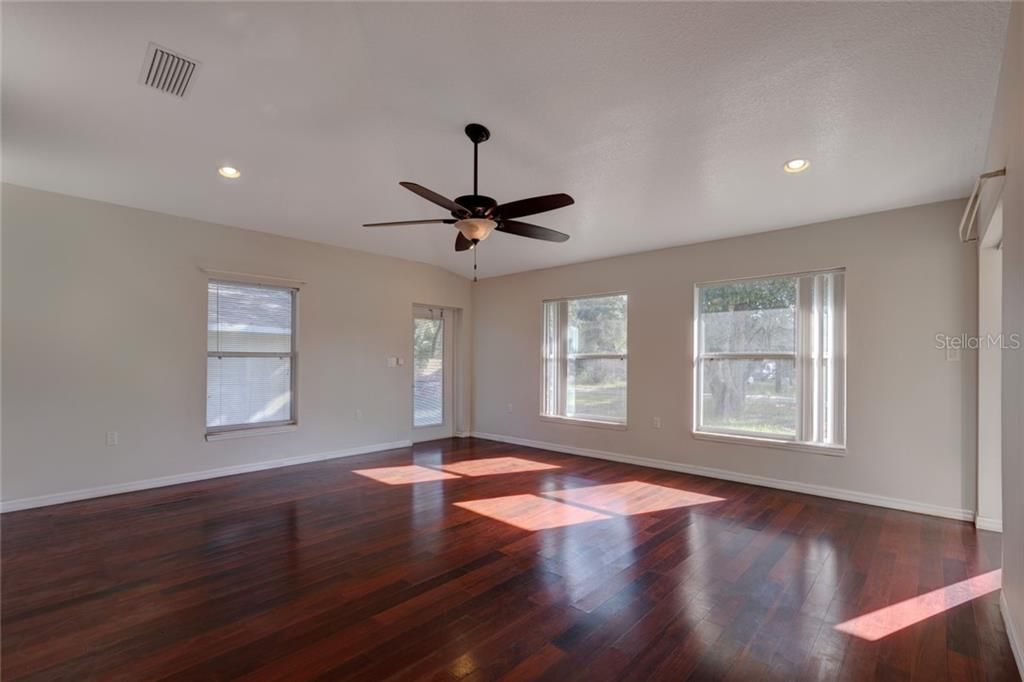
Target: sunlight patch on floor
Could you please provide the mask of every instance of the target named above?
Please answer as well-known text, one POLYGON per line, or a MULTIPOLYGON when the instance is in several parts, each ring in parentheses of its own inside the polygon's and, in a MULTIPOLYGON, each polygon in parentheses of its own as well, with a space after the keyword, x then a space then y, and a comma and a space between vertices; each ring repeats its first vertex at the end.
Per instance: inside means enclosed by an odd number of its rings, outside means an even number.
POLYGON ((454 503, 456 506, 528 531, 534 531, 567 526, 594 521, 605 520, 612 517, 598 512, 543 498, 530 494, 522 494, 454 503))
POLYGON ((353 473, 390 485, 401 485, 415 483, 460 478, 457 475, 417 465, 408 465, 406 466, 383 467, 359 470, 354 470, 353 473))
POLYGON ((624 515, 640 514, 715 502, 724 501, 721 498, 639 481, 625 482, 560 490, 544 493, 549 497, 554 497, 566 502, 578 504, 610 513, 624 515))
POLYGON ((998 590, 1001 585, 1001 570, 997 569, 903 601, 841 623, 835 626, 835 630, 869 641, 876 641, 898 631, 972 600, 998 590))
POLYGON ((561 468, 558 466, 515 457, 498 457, 493 458, 470 460, 440 465, 440 468, 448 472, 470 477, 547 470, 561 468))

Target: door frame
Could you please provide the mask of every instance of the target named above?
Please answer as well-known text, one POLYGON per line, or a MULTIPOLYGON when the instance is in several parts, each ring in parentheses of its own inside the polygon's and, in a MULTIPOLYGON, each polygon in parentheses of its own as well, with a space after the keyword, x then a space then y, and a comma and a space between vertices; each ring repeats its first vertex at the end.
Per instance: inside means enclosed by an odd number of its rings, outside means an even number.
POLYGON ((1000 532, 1002 528, 1002 348, 989 342, 989 336, 1002 334, 1002 266, 1003 210, 1001 201, 996 205, 984 234, 978 243, 978 334, 980 338, 977 361, 977 447, 976 476, 977 494, 975 524, 980 529, 1000 532))
POLYGON ((455 346, 457 337, 458 313, 456 309, 443 306, 413 303, 409 338, 411 379, 410 390, 412 399, 409 419, 411 439, 413 443, 454 437, 456 430, 457 417, 456 412, 457 374, 455 366, 457 354, 455 346), (442 380, 442 421, 441 425, 415 426, 415 319, 435 319, 442 318, 442 341, 443 345, 442 358, 443 367, 442 380))

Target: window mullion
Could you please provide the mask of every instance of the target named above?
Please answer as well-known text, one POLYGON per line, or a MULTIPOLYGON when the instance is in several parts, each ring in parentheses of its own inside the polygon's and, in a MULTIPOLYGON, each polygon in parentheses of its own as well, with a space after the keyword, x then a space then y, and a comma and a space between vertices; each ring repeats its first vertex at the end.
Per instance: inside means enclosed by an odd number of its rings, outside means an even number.
POLYGON ((841 275, 832 275, 832 282, 831 334, 832 342, 832 392, 830 396, 832 400, 833 428, 832 438, 835 443, 845 444, 845 399, 846 391, 845 382, 846 378, 845 363, 846 359, 845 350, 845 278, 841 275))
POLYGON ((559 301, 557 313, 558 337, 558 383, 557 388, 558 414, 565 417, 567 413, 568 362, 568 301, 559 301))
POLYGON ((815 389, 813 347, 814 322, 813 299, 814 295, 813 276, 799 277, 797 296, 797 360, 798 394, 797 428, 798 440, 806 442, 813 442, 815 436, 814 429, 815 418, 814 401, 815 389))

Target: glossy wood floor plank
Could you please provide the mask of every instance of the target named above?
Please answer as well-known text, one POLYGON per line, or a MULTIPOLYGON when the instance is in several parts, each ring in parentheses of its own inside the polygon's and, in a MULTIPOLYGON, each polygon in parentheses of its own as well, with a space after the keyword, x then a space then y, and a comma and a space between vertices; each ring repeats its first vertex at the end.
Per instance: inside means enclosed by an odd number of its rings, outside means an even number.
POLYGON ((999 536, 962 523, 809 496, 473 439, 451 439, 385 452, 7 514, 2 517, 2 672, 3 679, 352 680, 1018 680, 989 573, 999 568, 999 536), (928 594, 973 596, 982 595, 915 621, 936 609, 928 594), (902 618, 913 623, 889 633, 890 624, 902 618))

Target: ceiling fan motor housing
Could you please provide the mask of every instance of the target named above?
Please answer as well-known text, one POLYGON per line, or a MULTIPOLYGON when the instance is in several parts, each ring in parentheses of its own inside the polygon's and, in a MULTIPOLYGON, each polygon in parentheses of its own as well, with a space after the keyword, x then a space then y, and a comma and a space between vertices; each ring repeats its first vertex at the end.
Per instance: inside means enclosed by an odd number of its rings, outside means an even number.
POLYGON ((461 206, 472 211, 474 216, 481 216, 488 213, 497 206, 496 200, 490 197, 481 195, 465 195, 456 198, 455 202, 461 206))

